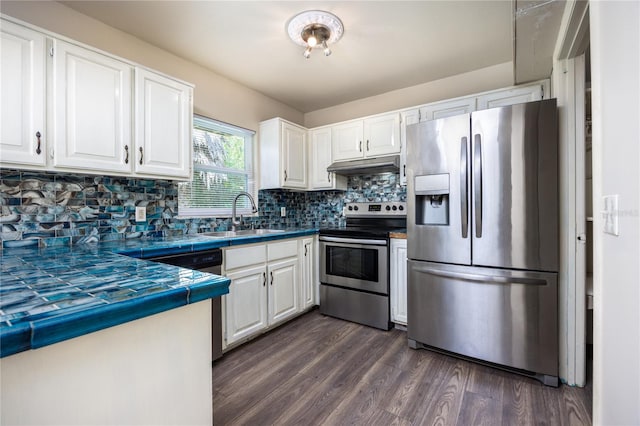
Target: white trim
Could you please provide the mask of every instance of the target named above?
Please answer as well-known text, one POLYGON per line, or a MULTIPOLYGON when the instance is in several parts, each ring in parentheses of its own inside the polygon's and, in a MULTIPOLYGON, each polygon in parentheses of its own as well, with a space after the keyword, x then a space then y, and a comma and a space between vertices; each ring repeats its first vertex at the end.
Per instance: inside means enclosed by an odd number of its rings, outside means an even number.
POLYGON ((588 43, 584 43, 585 31, 588 35, 588 3, 581 1, 569 0, 565 8, 554 56, 553 95, 558 98, 559 112, 559 124, 560 200, 560 260, 559 283, 559 323, 560 353, 559 366, 561 379, 568 384, 581 386, 585 385, 586 362, 585 333, 586 329, 585 260, 586 246, 576 240, 579 233, 586 233, 584 190, 585 185, 584 174, 585 149, 584 132, 584 85, 585 65, 584 57, 575 59, 574 54, 582 54, 588 43))

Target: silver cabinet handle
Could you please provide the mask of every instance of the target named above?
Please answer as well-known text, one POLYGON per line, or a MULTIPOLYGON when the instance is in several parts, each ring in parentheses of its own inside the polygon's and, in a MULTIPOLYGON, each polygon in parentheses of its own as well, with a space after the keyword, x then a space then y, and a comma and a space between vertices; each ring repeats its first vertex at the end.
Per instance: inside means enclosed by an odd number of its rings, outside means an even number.
POLYGON ((304 256, 306 257, 307 256, 308 246, 306 245, 303 247, 305 248, 305 252, 304 256))
POLYGON ((461 226, 462 238, 468 238, 468 200, 467 171, 468 167, 467 160, 467 137, 462 137, 461 142, 460 167, 460 197, 461 219, 461 226))
POLYGON ((129 160, 129 149, 128 145, 125 145, 124 147, 126 155, 125 160, 125 164, 128 164, 129 160))
POLYGON ((516 277, 500 276, 496 276, 449 271, 434 269, 427 267, 413 266, 413 270, 427 274, 440 277, 457 279, 466 281, 491 283, 500 284, 514 284, 537 285, 546 285, 548 284, 547 280, 539 278, 516 277))
POLYGON ((35 135, 37 139, 37 143, 36 152, 39 156, 40 155, 42 151, 41 150, 41 134, 38 130, 35 135))
POLYGON ((366 142, 366 148, 368 152, 370 149, 370 143, 368 139, 366 142))
POLYGON ((273 273, 274 272, 270 271, 270 285, 273 286, 273 273))
POLYGON ((287 179, 287 172, 285 168, 284 173, 284 180, 286 183, 287 179))
POLYGON ((331 174, 329 171, 327 174, 328 178, 328 182, 331 183, 331 174))
POLYGON ((474 180, 473 187, 474 185, 475 211, 475 222, 476 238, 482 238, 482 161, 481 138, 481 134, 476 134, 474 144, 475 144, 474 157, 474 180))
POLYGON ((143 149, 141 146, 139 149, 140 155, 139 164, 142 165, 143 163, 143 149))
POLYGON ((360 141, 359 144, 359 152, 362 152, 362 141, 360 141))
POLYGON ((266 272, 263 272, 263 287, 266 286, 266 272))

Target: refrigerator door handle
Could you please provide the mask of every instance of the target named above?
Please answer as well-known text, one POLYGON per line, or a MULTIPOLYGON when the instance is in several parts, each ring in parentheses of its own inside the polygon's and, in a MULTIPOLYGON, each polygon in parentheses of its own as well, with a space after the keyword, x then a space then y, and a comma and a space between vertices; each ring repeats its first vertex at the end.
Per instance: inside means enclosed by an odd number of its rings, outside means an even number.
POLYGON ((415 271, 440 277, 457 279, 466 281, 492 283, 499 284, 514 284, 537 285, 546 285, 548 284, 547 280, 543 279, 527 277, 490 276, 492 275, 475 274, 435 269, 427 267, 413 266, 415 271))
POLYGON ((474 137, 475 141, 474 154, 474 181, 473 185, 474 189, 475 215, 475 220, 476 238, 482 238, 482 161, 481 138, 481 134, 476 134, 474 137))
POLYGON ((467 172, 468 168, 467 161, 467 137, 461 137, 461 144, 460 167, 460 190, 461 226, 462 238, 468 238, 468 213, 467 172))

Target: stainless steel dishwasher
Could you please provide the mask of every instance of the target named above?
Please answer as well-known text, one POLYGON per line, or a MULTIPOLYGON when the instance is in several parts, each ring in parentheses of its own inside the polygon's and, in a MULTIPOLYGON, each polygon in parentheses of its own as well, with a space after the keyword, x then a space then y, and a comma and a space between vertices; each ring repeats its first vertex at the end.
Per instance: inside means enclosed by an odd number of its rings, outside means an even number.
MULTIPOLYGON (((214 274, 221 275, 222 255, 222 250, 218 249, 207 250, 145 259, 148 260, 172 265, 214 274)), ((221 297, 211 298, 212 308, 212 361, 214 361, 222 356, 222 337, 221 314, 221 297)))

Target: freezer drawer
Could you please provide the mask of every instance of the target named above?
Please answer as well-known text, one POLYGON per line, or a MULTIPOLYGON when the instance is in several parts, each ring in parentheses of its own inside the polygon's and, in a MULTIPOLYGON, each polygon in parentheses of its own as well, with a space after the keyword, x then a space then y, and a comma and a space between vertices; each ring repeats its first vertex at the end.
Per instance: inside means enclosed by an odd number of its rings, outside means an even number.
POLYGON ((321 284, 320 287, 320 305, 319 309, 322 314, 331 316, 385 330, 389 330, 392 325, 390 321, 389 302, 389 298, 385 295, 381 295, 344 288, 321 284))
POLYGON ((557 383, 558 365, 557 273, 526 272, 409 261, 408 266, 408 336, 409 340, 469 357, 534 373, 539 376, 549 376, 541 380, 548 384, 557 383))

